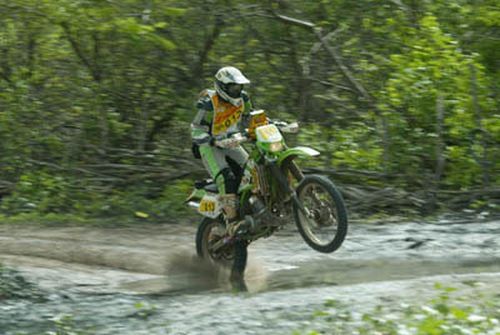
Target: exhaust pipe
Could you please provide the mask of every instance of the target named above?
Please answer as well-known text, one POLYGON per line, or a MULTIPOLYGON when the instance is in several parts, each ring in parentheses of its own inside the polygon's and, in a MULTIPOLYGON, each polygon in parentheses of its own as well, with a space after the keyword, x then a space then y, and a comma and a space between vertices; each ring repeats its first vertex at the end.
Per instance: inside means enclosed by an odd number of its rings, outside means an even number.
POLYGON ((187 204, 188 206, 198 209, 200 204, 200 203, 192 201, 189 201, 187 204))

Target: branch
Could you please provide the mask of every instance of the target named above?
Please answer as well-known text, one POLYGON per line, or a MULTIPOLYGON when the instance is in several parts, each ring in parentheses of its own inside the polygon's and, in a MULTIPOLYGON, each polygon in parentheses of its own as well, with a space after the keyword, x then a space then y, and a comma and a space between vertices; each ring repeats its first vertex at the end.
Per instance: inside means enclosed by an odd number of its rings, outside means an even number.
MULTIPOLYGON (((320 50, 322 46, 322 42, 317 42, 312 46, 308 55, 303 57, 303 71, 306 76, 310 76, 310 63, 312 56, 316 54, 320 50)), ((340 27, 324 36, 324 40, 329 40, 336 35, 337 35, 344 30, 344 27, 340 27)))
POLYGON ((287 23, 303 27, 307 28, 314 29, 316 28, 315 24, 312 23, 307 21, 297 19, 282 15, 278 14, 273 10, 271 8, 271 10, 275 17, 287 23))
POLYGON ((221 28, 224 24, 224 21, 222 17, 216 14, 214 26, 210 34, 205 41, 203 48, 200 52, 198 61, 194 69, 193 74, 193 82, 197 81, 201 78, 203 78, 203 68, 208 56, 221 32, 221 28))
POLYGON ((2 55, 1 57, 2 61, 0 64, 0 77, 5 80, 8 84, 12 85, 13 84, 11 79, 10 76, 10 70, 7 63, 7 52, 8 52, 6 48, 3 48, 2 51, 2 55))
POLYGON ((335 169, 313 168, 303 168, 304 172, 309 173, 317 173, 330 175, 345 176, 362 176, 380 179, 387 178, 392 178, 403 177, 406 175, 400 174, 394 174, 388 175, 388 174, 375 171, 362 170, 346 169, 338 170, 340 169, 335 169))
POLYGON ((277 13, 272 9, 271 10, 275 17, 284 22, 292 25, 296 25, 305 28, 310 29, 316 36, 320 42, 320 43, 337 65, 341 71, 344 76, 362 97, 369 103, 371 107, 375 108, 373 100, 364 87, 359 83, 351 72, 348 68, 343 62, 341 58, 336 49, 331 47, 328 43, 326 38, 323 36, 320 28, 316 27, 316 25, 310 22, 288 17, 277 13))
POLYGON ((400 0, 389 0, 396 5, 402 10, 406 12, 408 12, 411 10, 400 0))
POLYGON ((335 84, 329 81, 323 80, 313 77, 308 77, 308 79, 314 82, 316 82, 324 86, 330 87, 334 87, 339 89, 342 90, 351 92, 351 93, 355 91, 352 88, 345 86, 337 84, 335 84))
POLYGON ((4 80, 10 85, 12 85, 12 81, 8 75, 2 70, 1 72, 0 70, 0 77, 4 80))
POLYGON ((68 168, 49 162, 40 161, 32 159, 27 159, 27 162, 35 165, 44 166, 60 171, 71 171, 78 172, 84 174, 88 174, 98 176, 108 177, 106 175, 96 172, 81 168, 68 168))
POLYGON ((58 24, 63 28, 66 37, 70 43, 74 51, 78 57, 84 65, 89 71, 93 78, 96 82, 100 82, 101 79, 99 75, 94 68, 91 63, 84 54, 81 49, 80 46, 71 34, 71 31, 69 26, 66 22, 62 22, 58 24))
POLYGON ((10 193, 10 191, 14 189, 15 185, 12 182, 4 180, 0 180, 0 199, 1 197, 1 196, 10 193))

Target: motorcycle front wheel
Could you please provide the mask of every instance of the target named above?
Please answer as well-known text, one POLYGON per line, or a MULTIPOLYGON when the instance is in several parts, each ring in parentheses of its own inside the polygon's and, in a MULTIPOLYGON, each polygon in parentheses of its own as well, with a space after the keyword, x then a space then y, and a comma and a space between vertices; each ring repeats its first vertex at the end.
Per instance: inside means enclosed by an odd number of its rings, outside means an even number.
POLYGON ((243 276, 247 261, 247 242, 243 240, 237 240, 225 243, 225 226, 222 219, 216 219, 204 218, 198 227, 196 235, 196 245, 197 255, 201 258, 206 260, 215 265, 221 266, 225 268, 231 269, 231 277, 243 276))
POLYGON ((342 196, 333 183, 327 177, 319 175, 306 175, 299 185, 296 190, 297 197, 303 206, 305 213, 295 204, 294 207, 295 220, 300 234, 307 244, 312 248, 317 251, 325 253, 330 253, 338 249, 342 244, 347 234, 348 224, 347 211, 342 196))

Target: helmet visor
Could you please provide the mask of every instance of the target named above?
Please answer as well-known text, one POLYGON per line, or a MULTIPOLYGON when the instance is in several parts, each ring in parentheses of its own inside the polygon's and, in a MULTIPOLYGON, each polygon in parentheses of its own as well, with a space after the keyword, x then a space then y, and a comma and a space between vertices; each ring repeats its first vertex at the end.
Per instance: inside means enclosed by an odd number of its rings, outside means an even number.
POLYGON ((243 85, 242 84, 230 83, 225 85, 225 90, 228 95, 233 98, 239 98, 243 89, 243 85))

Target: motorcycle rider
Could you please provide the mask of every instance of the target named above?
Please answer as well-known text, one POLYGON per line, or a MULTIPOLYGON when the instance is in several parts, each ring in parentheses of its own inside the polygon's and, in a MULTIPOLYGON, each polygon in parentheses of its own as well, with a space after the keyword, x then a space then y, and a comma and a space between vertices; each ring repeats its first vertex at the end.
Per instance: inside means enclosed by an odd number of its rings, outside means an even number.
POLYGON ((237 192, 244 165, 248 158, 248 154, 243 148, 238 141, 230 137, 231 134, 244 129, 245 119, 252 110, 252 104, 248 95, 243 89, 244 85, 251 83, 238 68, 227 66, 218 70, 215 75, 214 90, 207 89, 201 92, 196 105, 198 111, 191 125, 191 133, 193 144, 193 153, 197 158, 201 158, 205 167, 217 185, 220 200, 228 222, 234 222, 238 216, 238 201, 237 192))

